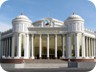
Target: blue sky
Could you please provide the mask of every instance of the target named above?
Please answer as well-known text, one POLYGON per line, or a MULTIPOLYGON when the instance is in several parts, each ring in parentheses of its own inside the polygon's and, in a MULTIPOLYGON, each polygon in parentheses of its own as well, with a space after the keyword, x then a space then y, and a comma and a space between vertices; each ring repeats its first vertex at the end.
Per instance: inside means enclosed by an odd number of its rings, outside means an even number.
POLYGON ((96 10, 95 6, 92 3, 87 0, 9 0, 5 2, 0 9, 0 31, 4 31, 12 27, 11 20, 17 16, 22 12, 29 17, 32 21, 33 22, 35 21, 46 17, 50 17, 58 19, 62 21, 63 21, 74 12, 79 15, 83 18, 85 19, 85 27, 93 30, 96 30, 96 10))

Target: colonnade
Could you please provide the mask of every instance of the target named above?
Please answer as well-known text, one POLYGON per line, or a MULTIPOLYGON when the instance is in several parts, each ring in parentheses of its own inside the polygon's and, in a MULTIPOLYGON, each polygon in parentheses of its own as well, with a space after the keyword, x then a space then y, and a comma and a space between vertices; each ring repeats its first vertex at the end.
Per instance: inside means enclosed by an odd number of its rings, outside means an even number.
MULTIPOLYGON (((81 41, 82 45, 81 43, 82 50, 81 48, 82 52, 82 56, 80 56, 80 48, 79 37, 78 33, 75 33, 74 36, 74 44, 75 48, 74 46, 75 54, 75 58, 77 58, 77 59, 80 58, 85 58, 85 37, 83 33, 81 36, 81 41)), ((72 38, 71 40, 72 35, 71 37, 72 34, 67 34, 67 47, 66 45, 67 49, 66 52, 67 50, 67 54, 66 54, 68 59, 74 58, 73 56, 72 58, 72 40, 71 42, 72 38)))
MULTIPOLYGON (((81 39, 81 48, 82 54, 80 57, 80 49, 79 40, 78 33, 75 33, 74 36, 74 42, 75 58, 79 59, 77 58, 89 58, 87 57, 92 58, 96 57, 95 56, 95 42, 96 40, 93 38, 86 37, 83 33, 81 36, 82 36, 81 39)), ((11 37, 4 39, 2 39, 1 44, 3 50, 2 51, 2 56, 5 57, 20 58, 22 58, 22 34, 18 34, 17 39, 17 46, 16 57, 15 54, 15 35, 12 36, 12 39, 11 37)), ((67 58, 69 59, 73 58, 72 53, 72 43, 71 34, 61 34, 62 36, 62 58, 67 58), (66 51, 66 55, 65 53, 66 51)), ((24 56, 23 58, 27 59, 31 58, 33 59, 35 58, 34 53, 34 34, 31 34, 31 42, 30 44, 29 38, 29 34, 24 34, 24 45, 23 43, 24 47, 24 56)), ((50 40, 50 34, 46 34, 47 38, 46 37, 47 44, 47 48, 46 46, 47 50, 47 58, 50 58, 50 51, 49 46, 50 48, 50 42, 49 44, 50 40)), ((44 34, 38 34, 39 36, 39 58, 42 58, 42 35, 44 34)), ((54 55, 55 53, 55 58, 57 58, 57 54, 58 46, 57 47, 58 43, 58 34, 54 34, 55 46, 54 51, 55 51, 54 55)))
POLYGON ((11 37, 7 37, 9 38, 1 39, 1 44, 2 52, 1 50, 2 54, 2 57, 6 57, 10 58, 11 57, 11 53, 12 47, 11 48, 12 42, 12 41, 11 37))
MULTIPOLYGON (((24 35, 24 39, 25 41, 24 41, 24 58, 32 58, 33 60, 35 57, 34 57, 34 34, 31 35, 31 43, 29 43, 30 41, 29 41, 29 35, 28 34, 24 35), (32 51, 29 51, 32 50, 32 51), (32 52, 30 53, 30 52, 32 52), (30 48, 31 48, 31 49, 30 48), (30 55, 31 54, 31 55, 30 55)), ((21 40, 23 39, 21 38, 22 34, 19 34, 17 39, 17 58, 21 58, 22 56, 21 56, 21 40)), ((42 58, 42 34, 39 35, 39 58, 42 58)), ((49 47, 50 45, 49 45, 50 44, 49 42, 50 40, 49 37, 50 37, 50 34, 46 34, 47 35, 47 39, 46 40, 47 40, 47 58, 50 58, 50 50, 49 50, 49 47)), ((57 34, 55 34, 55 58, 57 58, 57 34)), ((14 41, 14 36, 12 37, 12 40, 13 42, 12 42, 12 57, 14 57, 14 53, 15 51, 14 51, 15 49, 14 48, 15 48, 15 45, 14 42, 16 42, 14 41)), ((62 51, 62 55, 64 57, 65 55, 64 55, 65 53, 64 53, 65 48, 64 48, 65 46, 63 45, 63 51, 62 51)), ((63 35, 63 44, 65 44, 64 35, 63 35)))
POLYGON ((86 53, 86 55, 85 53, 86 57, 94 58, 95 56, 95 49, 96 51, 95 47, 96 43, 96 39, 95 38, 85 37, 85 41, 86 53))

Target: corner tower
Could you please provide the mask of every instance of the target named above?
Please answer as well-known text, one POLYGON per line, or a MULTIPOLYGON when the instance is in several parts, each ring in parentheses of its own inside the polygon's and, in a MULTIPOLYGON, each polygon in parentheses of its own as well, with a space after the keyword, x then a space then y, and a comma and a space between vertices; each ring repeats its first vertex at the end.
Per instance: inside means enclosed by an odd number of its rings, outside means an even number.
POLYGON ((83 32, 84 30, 84 19, 78 15, 74 13, 72 15, 68 17, 65 21, 65 25, 67 26, 68 32, 76 32, 74 33, 79 32, 83 32))
POLYGON ((30 55, 29 50, 29 40, 28 27, 31 26, 32 23, 30 19, 26 16, 22 14, 16 17, 16 18, 12 20, 13 31, 12 40, 12 57, 20 58, 24 57, 25 58, 29 58, 29 53, 30 55), (24 52, 23 53, 23 51, 24 51, 24 52))
POLYGON ((28 32, 27 28, 29 25, 30 27, 32 23, 30 19, 26 16, 21 13, 22 14, 16 17, 16 18, 12 20, 13 30, 13 32, 21 33, 22 32, 27 33, 28 32))
POLYGON ((64 23, 67 28, 67 58, 74 58, 75 56, 76 59, 82 57, 84 58, 85 56, 85 42, 84 29, 84 19, 80 16, 74 13, 66 19, 64 23))

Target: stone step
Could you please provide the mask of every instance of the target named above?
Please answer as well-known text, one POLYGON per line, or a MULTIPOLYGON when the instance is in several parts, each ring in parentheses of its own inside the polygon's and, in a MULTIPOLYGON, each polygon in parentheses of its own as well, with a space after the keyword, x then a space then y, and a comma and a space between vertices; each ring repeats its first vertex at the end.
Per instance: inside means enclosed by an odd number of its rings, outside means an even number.
MULTIPOLYGON (((31 63, 65 63, 65 61, 58 59, 35 59, 34 61, 33 59, 31 63)), ((25 62, 24 59, 23 62, 25 62)), ((27 61, 26 60, 26 62, 27 62, 27 61)))

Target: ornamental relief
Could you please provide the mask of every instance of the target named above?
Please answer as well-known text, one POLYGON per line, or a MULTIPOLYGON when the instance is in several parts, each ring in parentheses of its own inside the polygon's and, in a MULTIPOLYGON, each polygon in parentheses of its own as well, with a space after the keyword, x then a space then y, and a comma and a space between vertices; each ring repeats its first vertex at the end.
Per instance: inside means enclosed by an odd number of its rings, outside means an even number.
POLYGON ((45 30, 43 31, 31 31, 28 33, 39 33, 37 34, 42 33, 46 34, 51 33, 51 34, 54 33, 52 34, 57 33, 61 33, 62 32, 63 33, 65 31, 53 30, 55 31, 45 30))

